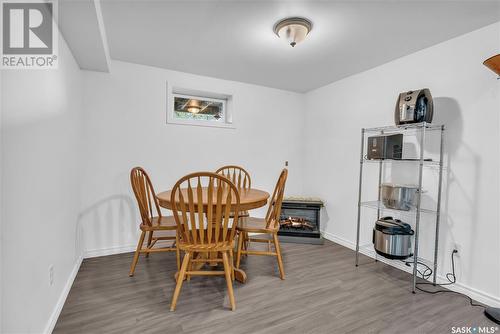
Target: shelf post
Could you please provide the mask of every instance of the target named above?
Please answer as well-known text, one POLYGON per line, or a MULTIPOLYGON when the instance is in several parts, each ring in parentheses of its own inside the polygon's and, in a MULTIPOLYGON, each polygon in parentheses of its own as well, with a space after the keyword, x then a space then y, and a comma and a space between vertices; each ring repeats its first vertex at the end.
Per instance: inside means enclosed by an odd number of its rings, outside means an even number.
POLYGON ((361 140, 360 163, 359 177, 358 200, 357 223, 356 246, 356 256, 355 263, 356 267, 358 266, 359 262, 359 248, 360 230, 360 226, 361 204, 362 183, 363 165, 363 159, 365 135, 365 130, 363 127, 361 130, 361 140))
POLYGON ((412 292, 415 293, 416 289, 418 257, 419 235, 419 228, 421 209, 421 204, 422 184, 423 176, 424 154, 426 127, 427 123, 423 122, 421 127, 420 150, 419 175, 418 187, 417 200, 416 217, 415 230, 415 240, 413 260, 413 271, 412 288, 412 292))
POLYGON ((438 247, 439 245, 439 239, 440 217, 441 198, 442 188, 443 163, 444 141, 444 132, 445 128, 444 125, 441 125, 440 140, 440 150, 439 171, 438 192, 436 212, 436 225, 435 238, 434 255, 433 278, 433 285, 436 285, 437 273, 438 247))
MULTIPOLYGON (((383 165, 383 161, 384 160, 380 159, 379 164, 378 184, 378 193, 377 202, 378 200, 377 209, 377 222, 380 218, 381 214, 381 185, 382 181, 383 165)), ((375 260, 377 263, 378 259, 378 254, 379 253, 375 252, 375 260)), ((382 130, 380 135, 384 135, 384 130, 382 130)))
MULTIPOLYGON (((380 159, 379 164, 378 184, 378 198, 377 198, 379 205, 378 203, 377 216, 377 220, 381 219, 380 218, 381 208, 380 209, 381 193, 381 189, 382 175, 383 165, 383 161, 384 160, 380 159)), ((384 131, 382 129, 381 134, 382 135, 384 135, 384 131)))

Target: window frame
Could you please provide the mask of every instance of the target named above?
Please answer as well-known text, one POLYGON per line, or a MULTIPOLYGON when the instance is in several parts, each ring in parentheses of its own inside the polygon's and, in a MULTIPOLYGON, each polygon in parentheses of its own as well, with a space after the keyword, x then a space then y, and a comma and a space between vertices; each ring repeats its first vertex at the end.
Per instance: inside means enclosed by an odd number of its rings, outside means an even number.
POLYGON ((173 87, 169 90, 167 86, 167 124, 198 126, 225 128, 235 128, 233 120, 233 100, 232 95, 222 94, 211 92, 202 91, 180 88, 173 87), (223 105, 223 114, 222 121, 187 119, 177 118, 175 114, 175 97, 190 98, 208 101, 221 102, 223 105))

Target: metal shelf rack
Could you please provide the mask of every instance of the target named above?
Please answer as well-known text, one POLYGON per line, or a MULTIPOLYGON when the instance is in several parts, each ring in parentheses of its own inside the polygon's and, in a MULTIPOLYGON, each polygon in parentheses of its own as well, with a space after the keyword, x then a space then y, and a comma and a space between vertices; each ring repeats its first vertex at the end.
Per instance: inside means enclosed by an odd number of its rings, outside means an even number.
POLYGON ((361 211, 362 207, 372 208, 377 210, 377 219, 380 219, 382 211, 392 211, 397 212, 406 216, 415 218, 415 225, 413 263, 412 292, 415 293, 417 280, 417 271, 419 248, 419 231, 421 215, 426 214, 432 215, 435 219, 435 234, 433 268, 433 284, 436 285, 437 271, 437 263, 439 240, 439 230, 441 198, 443 173, 444 125, 432 125, 425 122, 400 126, 393 126, 370 128, 363 128, 361 131, 361 146, 358 197, 357 225, 356 244, 356 267, 359 263, 361 211), (418 164, 418 183, 417 202, 416 206, 409 211, 402 211, 386 208, 381 201, 381 193, 382 175, 383 165, 389 163, 402 167, 408 164, 418 164), (365 159, 365 144, 367 139, 366 134, 383 135, 394 133, 400 133, 405 136, 412 135, 420 135, 420 144, 419 157, 414 159, 388 160, 369 160, 365 159), (438 169, 439 176, 438 183, 436 208, 425 208, 421 207, 421 199, 424 167, 433 167, 438 169), (379 165, 378 178, 378 199, 374 201, 362 201, 363 181, 363 168, 366 163, 372 164, 376 163, 379 165), (439 154, 438 160, 425 159, 426 134, 428 131, 440 131, 439 154))

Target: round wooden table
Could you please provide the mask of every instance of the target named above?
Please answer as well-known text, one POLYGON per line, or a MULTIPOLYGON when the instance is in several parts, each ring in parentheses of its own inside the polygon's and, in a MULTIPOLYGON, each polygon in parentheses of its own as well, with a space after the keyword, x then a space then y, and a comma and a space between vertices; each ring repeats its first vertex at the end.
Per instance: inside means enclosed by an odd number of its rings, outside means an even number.
MULTIPOLYGON (((270 195, 268 192, 256 189, 242 189, 240 192, 240 205, 239 210, 242 211, 259 208, 265 206, 270 195)), ((157 194, 160 206, 167 209, 172 209, 171 196, 171 190, 170 190, 157 194)), ((246 274, 243 270, 235 268, 235 279, 242 283, 246 283, 246 274)), ((202 188, 202 199, 204 206, 207 204, 208 195, 207 194, 207 187, 202 188)), ((187 199, 188 201, 187 189, 180 189, 187 204, 187 199)), ((194 203, 196 208, 198 205, 197 200, 197 196, 194 196, 194 203)), ((177 205, 179 200, 178 195, 175 200, 177 205)), ((234 198, 231 204, 235 204, 234 198)), ((188 206, 185 206, 188 210, 188 206)))
MULTIPOLYGON (((270 195, 265 191, 260 190, 256 189, 246 189, 240 190, 240 205, 239 210, 242 211, 254 209, 259 208, 265 206, 270 195)), ((171 190, 167 190, 169 191, 162 192, 157 195, 160 205, 164 208, 168 209, 172 209, 171 196, 171 190)), ((202 196, 203 204, 206 205, 208 197, 207 192, 207 187, 202 187, 202 196)), ((188 203, 188 198, 187 189, 181 189, 182 194, 186 204, 188 203)), ((194 202, 197 206, 197 196, 194 196, 194 202)), ((176 202, 178 203, 179 199, 177 195, 176 202)), ((235 199, 233 199, 232 204, 235 204, 235 199)))

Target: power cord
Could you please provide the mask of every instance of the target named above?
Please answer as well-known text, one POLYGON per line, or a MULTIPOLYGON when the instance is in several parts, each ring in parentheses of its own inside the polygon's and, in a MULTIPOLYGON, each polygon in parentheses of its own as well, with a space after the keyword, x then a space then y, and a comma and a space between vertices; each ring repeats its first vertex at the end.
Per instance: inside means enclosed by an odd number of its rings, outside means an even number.
MULTIPOLYGON (((418 286, 421 285, 434 285, 433 283, 429 282, 418 282, 415 288, 420 291, 431 294, 448 293, 458 294, 467 298, 471 306, 484 308, 487 308, 483 305, 475 303, 470 297, 461 293, 449 290, 437 290, 429 291, 418 286)), ((451 253, 452 272, 445 275, 445 276, 448 281, 447 283, 437 284, 436 285, 441 287, 451 285, 456 283, 455 262, 454 255, 459 252, 455 249, 451 253)), ((431 276, 433 272, 431 268, 424 263, 420 262, 417 262, 417 266, 419 264, 425 267, 425 271, 421 272, 418 268, 417 271, 421 278, 427 280, 431 276)), ((408 261, 403 261, 408 267, 414 262, 408 261)))
MULTIPOLYGON (((426 280, 430 278, 433 272, 433 271, 429 266, 422 262, 418 261, 417 262, 417 277, 419 274, 421 278, 426 280), (425 267, 425 270, 422 272, 418 267, 418 265, 425 267)), ((401 260, 406 266, 410 267, 413 263, 413 261, 409 261, 401 260)))

